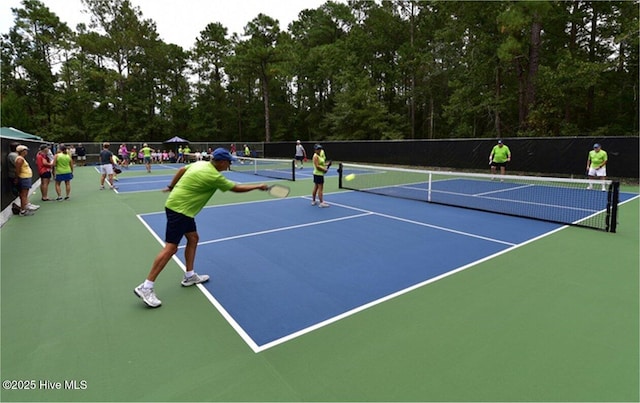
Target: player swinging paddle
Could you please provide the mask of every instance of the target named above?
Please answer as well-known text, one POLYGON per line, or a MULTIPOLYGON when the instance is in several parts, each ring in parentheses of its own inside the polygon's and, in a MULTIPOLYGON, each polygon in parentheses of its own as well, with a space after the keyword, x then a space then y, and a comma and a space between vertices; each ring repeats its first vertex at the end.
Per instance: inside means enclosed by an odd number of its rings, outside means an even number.
POLYGON ((134 289, 134 293, 150 307, 159 307, 161 302, 154 293, 154 284, 157 277, 178 249, 179 243, 184 235, 187 239, 187 244, 185 249, 186 271, 181 284, 185 287, 208 281, 210 276, 197 274, 194 270, 195 254, 199 238, 196 226, 195 217, 202 209, 217 190, 242 193, 254 190, 269 190, 266 184, 249 185, 235 184, 223 176, 220 172, 228 170, 232 162, 238 160, 223 148, 218 148, 213 152, 212 161, 200 161, 180 168, 170 183, 164 191, 171 192, 166 202, 165 207, 167 222, 164 247, 155 258, 150 271, 144 282, 134 289))

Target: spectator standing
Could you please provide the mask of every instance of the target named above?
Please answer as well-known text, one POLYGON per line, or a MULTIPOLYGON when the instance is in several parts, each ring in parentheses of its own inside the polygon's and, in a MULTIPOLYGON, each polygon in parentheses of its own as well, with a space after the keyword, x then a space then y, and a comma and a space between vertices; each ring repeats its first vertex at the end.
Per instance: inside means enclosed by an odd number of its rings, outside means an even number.
POLYGON ((17 155, 15 162, 15 166, 16 176, 18 180, 18 184, 17 185, 21 204, 19 215, 22 216, 26 216, 33 215, 35 210, 37 210, 40 206, 29 203, 29 194, 31 187, 33 173, 27 160, 26 159, 29 149, 23 145, 18 145, 16 148, 17 155))
POLYGON ((49 201, 48 194, 48 190, 51 178, 52 178, 52 168, 53 164, 49 157, 49 146, 45 144, 42 144, 39 149, 39 152, 36 157, 36 163, 41 183, 40 187, 41 193, 41 201, 49 201))
POLYGON ((16 175, 16 160, 19 155, 16 148, 20 145, 18 142, 11 142, 9 146, 10 150, 7 156, 7 173, 10 184, 11 191, 14 196, 19 196, 18 183, 18 179, 16 175))
POLYGON ((67 149, 67 151, 69 155, 73 159, 75 160, 77 157, 76 153, 76 149, 74 145, 72 143, 67 149))
POLYGON ((78 145, 76 148, 77 160, 77 164, 80 166, 85 166, 86 164, 86 150, 82 143, 78 143, 78 145))
POLYGON ((54 164, 56 173, 55 180, 55 188, 57 195, 56 201, 61 201, 63 200, 61 188, 61 183, 65 182, 65 195, 64 200, 69 200, 71 191, 71 181, 73 178, 74 163, 72 158, 68 153, 68 151, 65 145, 60 145, 59 150, 60 152, 55 155, 53 164, 54 164))

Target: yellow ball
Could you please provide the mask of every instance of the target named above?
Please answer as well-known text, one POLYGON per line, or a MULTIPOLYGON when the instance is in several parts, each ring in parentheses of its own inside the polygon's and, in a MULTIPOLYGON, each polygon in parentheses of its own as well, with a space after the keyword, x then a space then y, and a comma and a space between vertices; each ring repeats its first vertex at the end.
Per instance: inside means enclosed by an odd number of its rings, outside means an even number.
POLYGON ((354 179, 355 178, 355 174, 351 173, 353 174, 349 174, 345 176, 345 180, 348 181, 350 181, 354 179))

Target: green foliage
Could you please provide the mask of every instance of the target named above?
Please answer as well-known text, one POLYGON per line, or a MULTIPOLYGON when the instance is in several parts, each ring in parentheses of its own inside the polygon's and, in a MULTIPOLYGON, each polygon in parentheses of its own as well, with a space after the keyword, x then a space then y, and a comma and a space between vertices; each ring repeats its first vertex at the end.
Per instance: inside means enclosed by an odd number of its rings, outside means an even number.
POLYGON ((600 2, 470 2, 394 0, 327 2, 318 8, 303 10, 284 32, 278 21, 262 13, 248 22, 242 35, 229 35, 227 28, 215 20, 205 27, 189 50, 160 41, 154 21, 143 18, 142 12, 128 0, 82 0, 92 22, 73 31, 39 0, 23 0, 22 7, 14 9, 14 26, 2 37, 1 90, 2 124, 45 135, 48 139, 62 141, 162 141, 177 134, 195 141, 260 141, 381 139, 609 134, 638 135, 639 51, 637 2, 620 1, 600 2))

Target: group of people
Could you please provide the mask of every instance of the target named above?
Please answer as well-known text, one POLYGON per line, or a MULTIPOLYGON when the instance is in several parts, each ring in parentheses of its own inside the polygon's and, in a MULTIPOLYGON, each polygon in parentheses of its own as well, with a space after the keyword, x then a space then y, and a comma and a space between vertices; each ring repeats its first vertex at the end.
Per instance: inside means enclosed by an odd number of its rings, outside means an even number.
MULTIPOLYGON (((180 283, 184 288, 209 281, 209 275, 195 273, 194 268, 195 256, 199 238, 194 217, 199 213, 216 191, 246 192, 256 190, 268 190, 267 184, 242 185, 234 183, 223 176, 220 172, 229 170, 232 163, 238 160, 233 143, 230 151, 220 147, 212 153, 211 161, 198 161, 180 168, 164 191, 171 192, 165 203, 166 224, 165 245, 152 262, 151 268, 143 282, 134 288, 134 293, 148 306, 154 308, 161 306, 162 302, 157 297, 154 290, 155 281, 166 265, 176 252, 183 236, 188 240, 185 249, 186 271, 180 283)), ((329 169, 330 163, 321 144, 315 144, 313 159, 313 175, 312 206, 330 207, 323 199, 324 177, 329 169)), ((589 152, 587 163, 588 175, 592 177, 606 178, 607 153, 596 143, 593 151, 589 152)), ((506 172, 507 163, 511 161, 511 152, 501 139, 492 150, 489 156, 492 174, 495 174, 498 168, 503 176, 506 172)), ((296 143, 295 154, 296 166, 303 170, 303 165, 307 158, 306 152, 299 139, 296 143)))
MULTIPOLYGON (((61 144, 57 146, 57 153, 53 153, 49 145, 41 144, 36 157, 36 166, 40 180, 41 201, 50 201, 49 194, 49 186, 52 179, 55 181, 56 201, 69 200, 71 193, 71 182, 73 178, 74 162, 65 145, 61 144), (65 192, 63 197, 62 184, 65 183, 65 192)), ((29 195, 32 185, 33 171, 27 159, 29 147, 13 141, 10 145, 10 151, 7 156, 8 176, 11 183, 12 191, 20 198, 20 204, 17 212, 18 216, 32 216, 41 206, 30 202, 29 195)))

